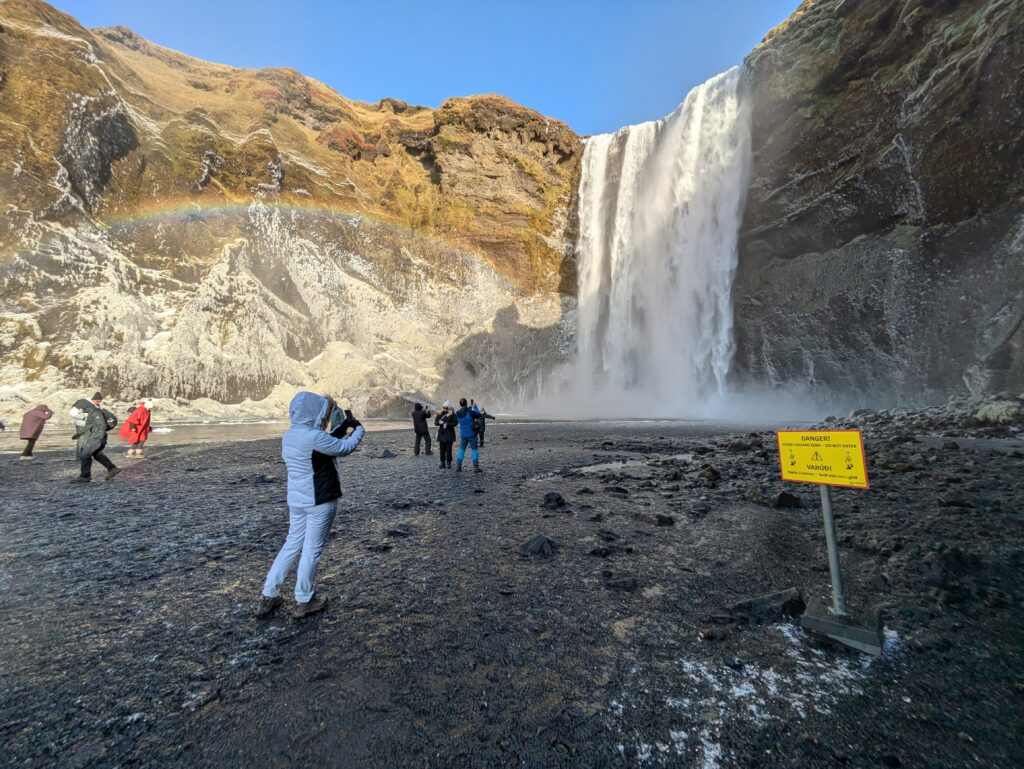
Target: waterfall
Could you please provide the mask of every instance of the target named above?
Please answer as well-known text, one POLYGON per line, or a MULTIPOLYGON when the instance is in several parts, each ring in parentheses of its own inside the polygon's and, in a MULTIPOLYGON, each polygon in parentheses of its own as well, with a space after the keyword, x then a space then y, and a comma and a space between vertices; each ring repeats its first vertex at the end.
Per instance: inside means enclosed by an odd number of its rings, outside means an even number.
POLYGON ((737 239, 750 162, 749 112, 740 87, 741 69, 736 67, 693 89, 675 112, 661 120, 639 124, 586 140, 579 194, 578 291, 578 346, 573 391, 591 407, 616 415, 693 416, 695 407, 723 394, 732 352, 731 284, 737 261, 737 239))

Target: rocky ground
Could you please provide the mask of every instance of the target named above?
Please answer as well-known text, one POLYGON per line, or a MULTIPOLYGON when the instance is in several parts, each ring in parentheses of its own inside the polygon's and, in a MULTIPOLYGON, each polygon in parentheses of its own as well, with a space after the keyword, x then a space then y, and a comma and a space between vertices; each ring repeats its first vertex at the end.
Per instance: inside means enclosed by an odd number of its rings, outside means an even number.
POLYGON ((0 733, 5 767, 187 767, 204 766, 515 767, 690 766, 1010 767, 1024 764, 1024 658, 1022 646, 1024 455, 1017 422, 985 426, 955 407, 920 413, 866 413, 848 421, 864 428, 872 490, 835 492, 843 568, 851 604, 884 610, 887 651, 876 660, 812 638, 792 615, 808 598, 828 596, 829 578, 815 488, 779 483, 773 434, 704 423, 492 425, 480 476, 438 471, 432 457, 412 458, 406 432, 373 432, 358 453, 341 461, 345 498, 321 571, 321 588, 333 599, 325 614, 302 621, 251 616, 259 586, 286 529, 284 474, 275 440, 220 446, 153 446, 145 462, 127 465, 117 480, 73 487, 70 452, 48 452, 33 464, 3 459, 0 555, 0 733), (791 588, 801 593, 756 615, 736 603, 791 588), (519 548, 541 533, 537 556, 524 555, 519 548))

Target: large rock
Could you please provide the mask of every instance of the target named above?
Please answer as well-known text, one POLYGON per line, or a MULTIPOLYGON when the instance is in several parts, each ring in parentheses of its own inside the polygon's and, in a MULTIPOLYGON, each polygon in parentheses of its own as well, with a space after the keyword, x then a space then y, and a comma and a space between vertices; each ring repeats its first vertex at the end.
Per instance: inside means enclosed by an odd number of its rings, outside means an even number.
POLYGON ((568 127, 496 95, 451 99, 437 111, 388 98, 375 105, 352 101, 291 69, 248 70, 204 62, 150 43, 124 27, 90 30, 39 0, 11 0, 0 4, 0 312, 0 383, 17 387, 14 399, 73 400, 76 389, 100 387, 125 401, 142 396, 237 403, 261 399, 274 414, 297 387, 329 391, 360 409, 382 409, 405 393, 451 396, 471 392, 495 410, 530 397, 572 349, 567 316, 574 287, 575 198, 579 172, 580 141, 568 127))
POLYGON ((807 388, 820 398, 933 402, 962 387, 1019 390, 1024 382, 1024 245, 1024 90, 1020 89, 1019 68, 1024 56, 1024 5, 1016 0, 970 0, 960 3, 808 0, 747 58, 753 110, 753 165, 734 291, 737 348, 733 373, 739 382, 807 388))

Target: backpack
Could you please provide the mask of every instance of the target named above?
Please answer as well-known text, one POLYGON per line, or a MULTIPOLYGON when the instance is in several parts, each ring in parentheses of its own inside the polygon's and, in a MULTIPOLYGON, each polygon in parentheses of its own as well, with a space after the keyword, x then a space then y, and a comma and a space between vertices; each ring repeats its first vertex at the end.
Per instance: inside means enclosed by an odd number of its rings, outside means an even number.
POLYGON ((483 417, 475 412, 471 412, 472 416, 472 428, 474 435, 478 435, 482 431, 483 427, 483 417))
POLYGON ((112 430, 118 425, 118 418, 112 413, 105 409, 101 409, 101 411, 105 420, 107 433, 112 430))

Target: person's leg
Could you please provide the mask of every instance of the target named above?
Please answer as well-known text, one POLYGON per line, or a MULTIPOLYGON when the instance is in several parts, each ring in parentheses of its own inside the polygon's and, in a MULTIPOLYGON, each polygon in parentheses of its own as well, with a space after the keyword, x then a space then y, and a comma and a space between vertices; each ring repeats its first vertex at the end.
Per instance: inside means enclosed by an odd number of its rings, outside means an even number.
POLYGON ((470 442, 470 439, 460 436, 460 448, 457 455, 456 466, 457 470, 461 471, 462 465, 465 455, 465 451, 470 442))
POLYGON ((484 445, 485 435, 485 431, 483 430, 482 429, 478 436, 478 441, 479 447, 483 447, 484 445))
POLYGON ((272 598, 278 596, 280 587, 298 558, 303 546, 307 523, 307 508, 289 508, 289 530, 285 541, 277 555, 266 577, 262 593, 263 597, 272 598))
POLYGON ((92 456, 87 454, 80 462, 81 471, 80 473, 80 477, 87 478, 91 477, 92 456))
POLYGON ((27 457, 33 457, 33 452, 34 446, 36 442, 36 439, 28 438, 30 439, 26 439, 26 444, 22 456, 27 457))
POLYGON ((477 439, 475 435, 470 441, 472 461, 475 469, 479 471, 479 455, 477 439))
POLYGON ((431 448, 431 438, 428 432, 427 434, 424 434, 425 448, 425 454, 429 456, 432 453, 431 448))
POLYGON ((337 507, 337 502, 333 501, 314 507, 308 508, 308 517, 304 542, 297 572, 295 592, 295 599, 297 603, 309 602, 315 592, 314 582, 317 566, 333 522, 337 507))
POLYGON ((115 470, 115 465, 103 452, 103 447, 102 447, 92 454, 93 458, 109 471, 115 470))
POLYGON ((439 456, 439 468, 441 469, 445 468, 445 464, 446 460, 445 457, 448 444, 443 441, 439 441, 439 450, 438 448, 439 456))
POLYGON ((135 454, 137 458, 143 458, 143 449, 145 441, 141 441, 134 445, 136 452, 135 454))
POLYGON ((416 431, 415 438, 414 455, 417 456, 420 454, 421 443, 423 435, 416 431))

